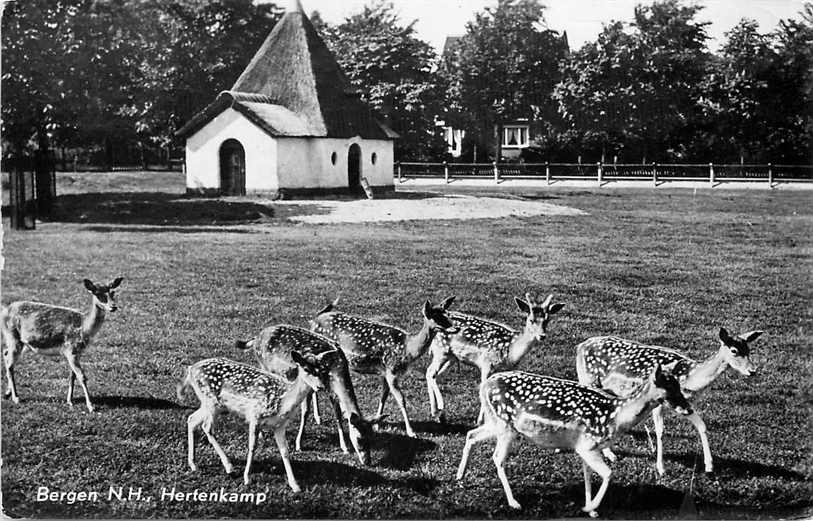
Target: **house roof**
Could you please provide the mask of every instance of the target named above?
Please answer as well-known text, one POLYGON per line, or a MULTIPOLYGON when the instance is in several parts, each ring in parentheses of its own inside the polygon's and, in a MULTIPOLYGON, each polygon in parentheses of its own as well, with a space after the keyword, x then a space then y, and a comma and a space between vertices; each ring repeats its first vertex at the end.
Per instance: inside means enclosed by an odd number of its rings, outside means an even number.
POLYGON ((352 137, 357 136, 369 139, 392 139, 399 136, 375 118, 375 114, 354 92, 335 59, 305 14, 299 0, 291 0, 285 13, 230 90, 221 92, 215 101, 198 113, 175 134, 182 137, 195 132, 228 107, 234 108, 272 136, 352 137))

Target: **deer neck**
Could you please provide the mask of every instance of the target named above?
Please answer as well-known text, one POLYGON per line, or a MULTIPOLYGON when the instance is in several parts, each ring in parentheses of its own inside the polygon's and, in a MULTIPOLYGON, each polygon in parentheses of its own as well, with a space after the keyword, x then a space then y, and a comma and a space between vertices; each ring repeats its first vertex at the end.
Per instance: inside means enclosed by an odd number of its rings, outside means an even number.
POLYGON ((613 424, 612 427, 612 432, 624 431, 638 424, 658 405, 657 401, 653 400, 650 395, 652 383, 647 381, 638 391, 628 398, 618 398, 616 408, 614 412, 611 416, 613 424))
POLYGON ((91 339, 96 334, 103 323, 105 318, 105 310, 97 304, 95 297, 92 301, 90 310, 83 316, 82 329, 83 338, 87 341, 91 339))
POLYGON ((524 330, 516 334, 509 348, 507 358, 508 363, 512 366, 517 365, 525 356, 538 342, 535 336, 530 331, 524 330))
POLYGON ((411 335, 407 335, 405 341, 405 350, 407 357, 411 360, 417 359, 427 351, 435 335, 435 332, 425 320, 423 327, 416 333, 411 335))
POLYGON ((279 415, 289 413, 295 410, 299 410, 299 406, 303 400, 307 397, 312 390, 312 388, 302 377, 298 377, 293 383, 283 396, 281 401, 279 415))
POLYGON ((330 384, 331 390, 337 398, 344 414, 348 417, 354 412, 360 416, 361 414, 357 404, 357 400, 348 370, 341 370, 331 374, 330 379, 330 384))
POLYGON ((687 376, 682 385, 685 389, 693 391, 700 391, 709 385, 724 372, 728 365, 724 355, 723 348, 719 348, 717 352, 702 362, 696 363, 687 376))

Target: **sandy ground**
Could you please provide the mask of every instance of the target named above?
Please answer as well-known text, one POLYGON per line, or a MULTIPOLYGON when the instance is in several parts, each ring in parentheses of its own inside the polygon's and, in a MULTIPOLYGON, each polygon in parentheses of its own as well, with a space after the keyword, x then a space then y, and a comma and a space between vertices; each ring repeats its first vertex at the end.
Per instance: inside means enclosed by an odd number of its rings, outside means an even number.
POLYGON ((585 215, 583 211, 573 208, 541 202, 518 199, 470 196, 466 195, 439 195, 434 197, 410 199, 404 198, 342 201, 338 200, 304 201, 275 201, 274 205, 292 205, 306 208, 307 214, 289 216, 290 220, 308 223, 350 223, 418 220, 462 220, 506 217, 511 216, 522 217, 544 215, 585 215))

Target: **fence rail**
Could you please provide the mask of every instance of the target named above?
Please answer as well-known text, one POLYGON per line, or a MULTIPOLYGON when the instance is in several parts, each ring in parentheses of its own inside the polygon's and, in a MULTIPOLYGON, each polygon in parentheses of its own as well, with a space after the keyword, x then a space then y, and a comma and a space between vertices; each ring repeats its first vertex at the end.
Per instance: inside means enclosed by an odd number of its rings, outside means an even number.
POLYGON ((481 163, 423 162, 397 162, 395 166, 395 174, 399 181, 422 178, 443 179, 447 182, 457 179, 492 179, 496 182, 505 179, 543 179, 550 183, 557 180, 594 180, 600 184, 611 181, 649 180, 656 184, 667 181, 705 181, 713 185, 731 181, 764 182, 772 185, 782 182, 798 181, 802 182, 813 181, 813 165, 736 164, 712 163, 679 164, 673 163, 481 163))

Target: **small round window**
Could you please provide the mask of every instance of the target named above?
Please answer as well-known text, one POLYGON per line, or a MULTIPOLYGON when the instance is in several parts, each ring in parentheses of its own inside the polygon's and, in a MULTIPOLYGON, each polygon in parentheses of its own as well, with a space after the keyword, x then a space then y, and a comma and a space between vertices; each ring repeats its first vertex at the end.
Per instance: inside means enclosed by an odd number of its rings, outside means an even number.
POLYGON ((337 160, 337 154, 334 150, 331 155, 331 162, 334 166, 336 164, 337 160))
POLYGON ((374 151, 371 156, 371 162, 374 166, 376 164, 377 160, 377 155, 374 151))

